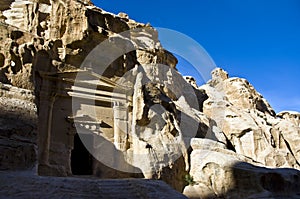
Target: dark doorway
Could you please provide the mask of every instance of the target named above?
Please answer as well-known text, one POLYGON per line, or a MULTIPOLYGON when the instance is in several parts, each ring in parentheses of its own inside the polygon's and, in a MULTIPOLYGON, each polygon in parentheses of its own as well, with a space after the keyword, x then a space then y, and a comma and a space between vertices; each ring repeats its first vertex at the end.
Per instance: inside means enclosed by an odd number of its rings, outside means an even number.
POLYGON ((93 163, 93 158, 84 145, 81 140, 80 137, 83 137, 85 141, 86 144, 93 144, 93 136, 91 135, 81 135, 79 136, 77 133, 74 137, 74 149, 72 150, 71 157, 71 164, 72 174, 75 175, 92 175, 93 173, 92 167, 93 163))

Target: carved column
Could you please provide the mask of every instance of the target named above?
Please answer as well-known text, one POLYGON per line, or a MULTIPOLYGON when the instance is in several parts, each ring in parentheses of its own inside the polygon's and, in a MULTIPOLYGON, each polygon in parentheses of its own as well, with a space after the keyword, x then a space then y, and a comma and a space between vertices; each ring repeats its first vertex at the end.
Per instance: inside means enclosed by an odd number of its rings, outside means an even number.
POLYGON ((115 102, 114 103, 113 109, 114 115, 114 143, 115 147, 119 150, 124 151, 126 150, 127 141, 128 137, 128 108, 125 104, 127 103, 115 102))
POLYGON ((53 106, 55 102, 56 97, 56 93, 51 93, 49 88, 49 84, 51 84, 51 81, 43 79, 42 91, 40 93, 39 109, 38 128, 38 156, 39 170, 39 174, 48 174, 43 172, 41 169, 41 166, 50 166, 49 163, 49 158, 50 142, 51 134, 52 120, 53 106))

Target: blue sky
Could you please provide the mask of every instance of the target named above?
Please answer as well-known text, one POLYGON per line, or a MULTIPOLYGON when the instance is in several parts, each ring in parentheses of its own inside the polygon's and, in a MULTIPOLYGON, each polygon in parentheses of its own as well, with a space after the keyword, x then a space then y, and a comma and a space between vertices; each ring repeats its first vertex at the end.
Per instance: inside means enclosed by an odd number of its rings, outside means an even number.
MULTIPOLYGON (((137 21, 145 23, 149 22, 153 27, 162 27, 172 29, 185 34, 192 38, 202 45, 214 60, 216 64, 229 72, 230 76, 236 76, 246 78, 270 103, 277 112, 284 110, 291 110, 300 111, 300 0, 294 0, 191 0, 179 1, 175 0, 153 1, 128 0, 124 1, 116 0, 93 0, 94 4, 107 11, 115 13, 123 12, 127 13, 129 17, 137 21)), ((181 71, 183 73, 189 73, 189 70, 181 71)))

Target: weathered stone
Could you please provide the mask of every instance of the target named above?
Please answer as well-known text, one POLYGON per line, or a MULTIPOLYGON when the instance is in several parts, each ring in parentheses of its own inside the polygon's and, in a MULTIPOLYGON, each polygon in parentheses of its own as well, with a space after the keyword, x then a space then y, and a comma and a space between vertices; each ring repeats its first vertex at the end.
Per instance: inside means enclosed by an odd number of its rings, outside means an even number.
POLYGON ((218 127, 222 130, 236 153, 241 154, 254 160, 266 166, 275 167, 282 167, 299 168, 299 157, 298 150, 299 142, 297 138, 299 134, 299 126, 296 126, 297 123, 278 118, 269 104, 253 87, 248 81, 238 78, 228 78, 227 73, 222 71, 222 69, 218 69, 213 72, 213 78, 210 83, 201 87, 206 92, 209 97, 204 103, 203 113, 216 122, 218 127), (290 139, 294 136, 294 140, 290 139))
POLYGON ((278 113, 277 116, 278 117, 280 118, 291 122, 297 126, 300 126, 300 113, 291 111, 285 111, 278 113))
POLYGON ((229 78, 229 76, 227 72, 220 68, 216 68, 211 74, 212 74, 212 79, 215 80, 223 81, 229 78))
POLYGON ((185 187, 184 194, 190 198, 255 198, 297 198, 299 193, 300 179, 300 171, 293 169, 269 169, 262 167, 263 165, 257 163, 248 158, 226 149, 219 143, 205 139, 193 139, 192 142, 193 151, 191 155, 191 169, 190 174, 193 178, 193 182, 189 186, 185 187))
MULTIPOLYGON (((38 173, 42 175, 67 176, 73 174, 71 160, 75 153, 77 145, 74 137, 78 128, 87 133, 92 135, 94 142, 92 150, 99 150, 108 154, 118 154, 113 162, 109 161, 103 164, 95 159, 90 163, 92 174, 100 177, 111 178, 137 176, 137 175, 115 170, 108 167, 119 163, 119 168, 124 168, 138 172, 143 172, 149 178, 165 179, 179 190, 183 188, 183 183, 177 183, 172 180, 172 176, 182 177, 186 172, 184 167, 188 167, 186 147, 180 146, 165 159, 165 153, 159 153, 158 157, 167 163, 160 165, 159 160, 151 160, 149 165, 150 172, 138 169, 131 156, 132 152, 144 151, 146 156, 150 150, 145 147, 148 141, 134 141, 129 130, 132 116, 132 112, 128 113, 129 107, 115 106, 112 102, 116 81, 137 64, 161 64, 171 68, 175 67, 177 61, 175 57, 161 47, 156 30, 149 26, 131 20, 124 13, 117 16, 95 7, 88 2, 67 0, 63 1, 30 1, 12 1, 10 5, 2 8, 5 23, 0 27, 4 30, 1 34, 3 46, 0 50, 1 76, 1 81, 23 88, 34 90, 39 114, 38 131, 38 158, 39 162, 38 173), (79 68, 93 48, 108 38, 111 45, 130 39, 129 45, 139 50, 126 53, 117 59, 113 57, 106 70, 100 73, 96 67, 100 67, 103 63, 98 64, 98 57, 88 64, 95 65, 87 70, 79 68), (73 85, 76 77, 81 74, 87 79, 82 80, 87 84, 73 85), (132 29, 130 38, 116 37, 114 35, 132 29), (77 110, 72 109, 72 102, 73 98, 80 99, 77 110), (173 163, 181 155, 172 157, 174 152, 180 154, 185 153, 185 159, 181 158, 177 163, 173 163), (103 140, 107 140, 105 150, 95 147, 103 142, 103 140), (91 89, 101 88, 95 92, 101 95, 95 98, 91 89), (136 28, 143 28, 143 32, 132 30, 136 28), (94 99, 99 106, 95 107, 92 103, 94 99), (95 114, 90 115, 91 110, 95 110, 95 114), (106 81, 98 82, 99 78, 106 81), (89 83, 92 88, 86 87, 89 83), (101 138, 96 138, 99 134, 101 138), (90 117, 81 117, 86 115, 90 117)), ((160 125, 168 133, 175 128, 172 119, 177 114, 174 103, 172 118, 167 119, 167 125, 160 125)), ((174 97, 168 89, 164 88, 165 98, 174 97)), ((173 138, 165 137, 161 142, 172 143, 173 138)), ((172 106, 167 100, 160 103, 167 105, 166 110, 172 106)), ((155 138, 159 131, 155 131, 155 138)), ((163 150, 161 146, 156 149, 163 150)), ((170 114, 168 109, 165 114, 170 114)), ((108 53, 106 58, 110 59, 108 53)), ((162 76, 165 71, 161 71, 162 76)))
POLYGON ((129 179, 119 180, 107 179, 103 180, 91 178, 93 179, 74 177, 65 178, 61 177, 41 177, 29 173, 19 172, 0 172, 0 194, 2 198, 14 198, 18 199, 29 198, 77 198, 75 199, 85 198, 89 199, 104 198, 108 199, 123 198, 141 199, 148 198, 158 198, 167 199, 171 198, 178 199, 186 199, 188 198, 176 191, 162 181, 158 181, 141 179, 129 179))
POLYGON ((36 111, 36 107, 34 103, 34 97, 33 93, 29 90, 22 89, 5 84, 0 83, 0 136, 0 170, 4 170, 27 169, 33 167, 36 163, 37 158, 36 157, 36 118, 37 120, 36 111))
POLYGON ((269 198, 286 198, 299 196, 299 172, 295 170, 300 168, 300 127, 299 113, 283 112, 277 115, 267 101, 254 88, 247 80, 238 78, 229 78, 228 73, 218 67, 212 73, 212 80, 198 88, 193 77, 183 78, 176 70, 177 59, 160 45, 157 31, 150 25, 136 22, 123 13, 116 15, 104 11, 92 5, 90 1, 68 0, 60 1, 44 0, 12 1, 4 0, 0 6, 0 82, 1 112, 0 169, 22 169, 32 167, 36 160, 36 142, 38 147, 38 174, 59 176, 85 175, 103 178, 116 178, 141 177, 164 180, 177 190, 182 191, 187 182, 191 184, 185 188, 185 194, 191 197, 210 198, 269 198), (290 169, 267 169, 261 167, 290 169), (36 141, 36 129, 38 133, 38 140, 36 141))
POLYGON ((189 76, 184 76, 185 80, 194 87, 197 88, 198 88, 196 81, 194 78, 195 77, 189 76))
POLYGON ((270 105, 246 80, 238 78, 229 78, 227 73, 221 69, 217 69, 212 72, 213 79, 198 89, 204 89, 209 98, 203 103, 203 112, 224 133, 226 142, 215 137, 213 140, 203 139, 193 139, 191 143, 193 150, 191 154, 191 169, 189 174, 193 177, 194 182, 185 188, 184 193, 191 198, 297 198, 299 193, 299 171, 294 169, 299 169, 299 122, 299 113, 291 112, 284 112, 280 113, 276 116, 270 105), (286 168, 284 169, 274 169, 276 168, 286 168), (274 168, 268 169, 262 167, 274 168))

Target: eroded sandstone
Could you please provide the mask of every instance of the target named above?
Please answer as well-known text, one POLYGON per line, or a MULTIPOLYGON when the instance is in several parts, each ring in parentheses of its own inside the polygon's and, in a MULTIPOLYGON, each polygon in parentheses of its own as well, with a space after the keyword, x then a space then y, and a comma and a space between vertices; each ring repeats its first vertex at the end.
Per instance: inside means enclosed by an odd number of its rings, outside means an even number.
POLYGON ((212 72, 212 80, 199 88, 205 90, 209 98, 203 103, 203 113, 219 127, 226 141, 217 138, 209 139, 192 140, 191 166, 190 175, 193 176, 194 184, 185 188, 184 193, 191 198, 236 198, 240 197, 245 198, 297 198, 299 193, 298 189, 299 185, 299 144, 299 121, 298 117, 299 113, 293 112, 282 112, 277 115, 263 96, 257 92, 247 80, 239 78, 229 78, 228 74, 223 70, 218 68, 212 72))
POLYGON ((139 23, 131 19, 125 13, 113 14, 96 7, 89 1, 69 0, 60 1, 43 0, 34 1, 6 0, 0 4, 0 85, 1 161, 0 170, 32 168, 37 161, 39 175, 66 176, 85 175, 103 178, 123 178, 134 177, 139 178, 162 179, 191 198, 299 198, 299 179, 300 139, 299 112, 283 112, 276 115, 269 103, 247 80, 239 78, 230 78, 227 72, 218 68, 212 71, 212 78, 206 85, 198 86, 193 77, 183 77, 176 70, 177 59, 160 44, 157 31, 148 24, 139 23), (85 138, 89 147, 81 143, 85 138))

